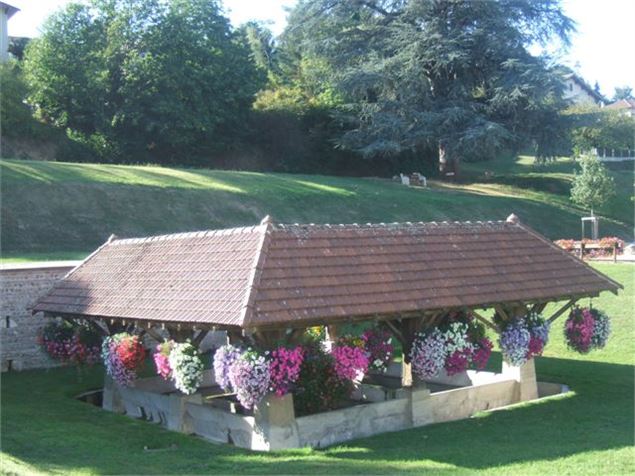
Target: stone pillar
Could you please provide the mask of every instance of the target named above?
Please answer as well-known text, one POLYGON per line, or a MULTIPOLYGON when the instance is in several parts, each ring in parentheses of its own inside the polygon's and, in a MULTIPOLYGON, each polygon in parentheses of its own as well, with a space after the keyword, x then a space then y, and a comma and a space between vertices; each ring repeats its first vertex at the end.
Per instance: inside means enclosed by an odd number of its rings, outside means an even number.
POLYGON ((515 398, 518 402, 536 399, 538 396, 537 384, 534 359, 530 359, 523 365, 519 367, 511 365, 503 361, 502 368, 502 374, 506 377, 516 380, 518 383, 515 398))
POLYGON ((257 405, 254 411, 255 425, 255 430, 262 435, 268 450, 273 450, 293 448, 297 448, 300 444, 293 403, 293 397, 290 393, 282 397, 278 397, 270 393, 257 405))
POLYGON ((124 407, 121 398, 120 394, 113 380, 109 375, 105 375, 104 380, 104 386, 102 400, 102 408, 105 410, 117 413, 124 413, 124 407))
POLYGON ((434 416, 430 404, 430 397, 431 393, 430 390, 424 387, 410 387, 408 394, 411 417, 411 425, 415 427, 426 425, 435 422, 434 416))

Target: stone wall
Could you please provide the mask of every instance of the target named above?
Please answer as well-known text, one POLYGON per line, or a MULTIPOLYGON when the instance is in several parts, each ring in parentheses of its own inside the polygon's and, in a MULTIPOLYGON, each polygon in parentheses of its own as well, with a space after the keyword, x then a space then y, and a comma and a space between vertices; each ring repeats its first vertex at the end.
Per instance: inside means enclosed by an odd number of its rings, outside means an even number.
POLYGON ((0 270, 0 308, 2 313, 0 317, 0 359, 2 371, 50 367, 55 365, 40 348, 37 342, 37 338, 42 328, 47 321, 40 312, 33 317, 27 307, 51 288, 54 283, 76 266, 80 262, 57 262, 53 263, 38 263, 19 265, 3 266, 0 270))
MULTIPOLYGON (((242 415, 230 406, 226 408, 213 402, 220 394, 220 389, 210 387, 214 384, 213 372, 207 371, 204 377, 203 387, 193 395, 187 396, 173 390, 169 383, 160 381, 159 377, 140 379, 130 388, 123 388, 107 378, 103 402, 104 409, 155 422, 173 430, 189 434, 193 433, 214 442, 234 444, 239 447, 263 451, 308 447, 323 447, 363 437, 436 423, 466 418, 480 411, 489 410, 538 397, 533 361, 520 368, 507 366, 502 373, 469 370, 462 377, 468 384, 464 386, 445 385, 448 390, 430 390, 428 383, 375 395, 371 387, 361 388, 358 393, 361 398, 357 405, 311 415, 297 417, 294 410, 293 397, 290 393, 281 398, 271 395, 265 397, 250 414, 242 415)), ((561 386, 547 389, 555 394, 561 386)))

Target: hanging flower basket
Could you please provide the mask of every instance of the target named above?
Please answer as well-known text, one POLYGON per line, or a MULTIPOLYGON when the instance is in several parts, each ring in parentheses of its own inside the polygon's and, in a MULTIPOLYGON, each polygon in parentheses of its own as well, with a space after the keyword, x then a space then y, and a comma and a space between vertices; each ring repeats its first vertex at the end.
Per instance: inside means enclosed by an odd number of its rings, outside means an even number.
POLYGON ((260 402, 265 397, 269 391, 271 374, 270 373, 269 363, 265 357, 250 349, 248 349, 237 359, 232 363, 229 369, 229 379, 232 387, 239 401, 245 408, 250 409, 260 402))
POLYGON ((575 307, 570 313, 565 323, 564 331, 565 335, 565 339, 569 348, 584 355, 594 349, 599 349, 605 347, 611 331, 609 318, 606 314, 599 310, 593 308, 583 307, 575 307))
POLYGON ((280 347, 272 352, 269 364, 270 378, 270 391, 280 397, 285 395, 290 392, 292 387, 299 377, 302 363, 304 359, 304 350, 299 346, 293 349, 288 349, 284 347, 280 347))
POLYGON ((145 356, 145 350, 138 336, 125 333, 120 333, 105 338, 102 344, 102 358, 106 367, 107 373, 119 384, 123 386, 131 386, 134 381, 137 377, 137 370, 143 363, 145 356))
POLYGON ((472 365, 481 370, 487 365, 493 345, 486 336, 484 326, 474 320, 470 314, 462 314, 440 328, 435 328, 416 335, 410 354, 413 372, 420 379, 432 378, 438 375, 443 368, 450 377, 465 371, 472 365))
POLYGON ((231 366, 242 354, 243 352, 237 347, 227 344, 218 348, 214 355, 213 364, 215 379, 216 383, 225 391, 232 391, 229 374, 231 366))
POLYGON ((101 338, 99 334, 87 325, 70 323, 66 321, 57 321, 55 320, 48 323, 44 328, 41 335, 38 340, 43 349, 47 352, 50 357, 64 363, 69 362, 79 365, 92 365, 100 360, 101 342, 101 338))
POLYGON ((499 345, 503 355, 503 359, 508 363, 515 366, 521 366, 533 357, 541 355, 548 341, 550 328, 550 324, 539 314, 535 312, 529 312, 527 315, 515 318, 510 322, 505 324, 499 338, 499 345))
POLYGON ((369 328, 362 335, 363 346, 368 356, 369 363, 368 368, 370 370, 385 372, 392 358, 394 350, 392 343, 392 338, 389 332, 385 330, 374 328, 369 328))
POLYGON ((158 375, 162 377, 164 380, 168 380, 172 374, 172 369, 169 362, 169 356, 172 349, 174 345, 174 341, 167 341, 157 345, 156 350, 153 356, 154 361, 156 370, 158 375))
POLYGON ((173 343, 172 348, 169 354, 168 363, 171 370, 171 375, 175 385, 178 390, 187 395, 194 394, 202 382, 204 366, 199 353, 198 349, 188 342, 184 343, 173 343))

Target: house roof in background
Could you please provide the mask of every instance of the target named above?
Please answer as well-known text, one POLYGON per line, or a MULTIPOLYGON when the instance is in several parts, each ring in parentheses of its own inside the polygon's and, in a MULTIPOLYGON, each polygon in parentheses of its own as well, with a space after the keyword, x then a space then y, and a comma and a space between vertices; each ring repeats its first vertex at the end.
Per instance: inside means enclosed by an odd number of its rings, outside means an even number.
POLYGON ((10 19, 13 15, 19 11, 20 11, 20 9, 16 7, 5 2, 0 1, 0 8, 1 8, 6 11, 7 19, 10 19))
POLYGON ((592 97, 593 97, 596 102, 604 102, 605 98, 600 93, 596 91, 581 77, 574 73, 570 73, 565 75, 565 79, 569 79, 575 82, 583 89, 592 97))
POLYGON ((507 302, 540 302, 595 295, 604 290, 616 292, 620 285, 565 252, 532 230, 517 222, 462 222, 347 225, 275 225, 265 219, 259 226, 134 239, 112 239, 101 247, 35 304, 33 312, 112 318, 204 326, 273 327, 296 327, 373 316, 393 316, 406 313, 466 307, 478 307, 507 302))
POLYGON ((612 103, 604 107, 611 109, 635 109, 635 99, 631 98, 627 99, 622 99, 618 101, 612 103))

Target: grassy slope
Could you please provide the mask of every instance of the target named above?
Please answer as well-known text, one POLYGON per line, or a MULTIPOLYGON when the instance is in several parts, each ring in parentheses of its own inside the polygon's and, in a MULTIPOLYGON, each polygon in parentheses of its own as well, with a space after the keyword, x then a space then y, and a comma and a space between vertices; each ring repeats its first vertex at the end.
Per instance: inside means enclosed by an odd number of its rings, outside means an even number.
POLYGON ((244 451, 224 445, 213 445, 195 437, 169 432, 156 425, 105 412, 70 398, 83 390, 100 386, 101 369, 91 370, 80 384, 73 368, 3 374, 2 407, 2 468, 9 473, 55 473, 62 474, 115 473, 332 474, 389 474, 393 473, 472 474, 629 474, 635 472, 635 456, 633 427, 634 341, 635 328, 632 312, 634 294, 633 265, 598 264, 598 268, 624 284, 627 289, 616 298, 608 293, 595 300, 594 305, 608 311, 612 318, 613 335, 606 349, 582 357, 564 349, 562 334, 563 319, 556 321, 545 356, 537 359, 537 371, 540 380, 566 383, 573 389, 569 394, 494 412, 484 412, 469 420, 441 424, 358 440, 322 450, 298 450, 266 454, 244 451))
MULTIPOLYGON (((106 240, 112 232, 120 236, 135 236, 255 224, 268 213, 280 222, 328 222, 332 223, 452 220, 499 220, 514 212, 525 222, 552 238, 578 235, 580 210, 572 208, 563 197, 516 186, 473 183, 448 187, 433 183, 429 190, 408 188, 386 180, 165 168, 145 166, 127 166, 17 161, 0 161, 2 176, 2 245, 4 258, 34 260, 48 255, 55 260, 81 257, 106 240)), ((616 212, 617 221, 602 223, 602 233, 629 237, 632 223, 616 212)), ((466 169, 468 176, 478 177, 478 171, 466 169)))
MULTIPOLYGON (((532 156, 521 156, 514 160, 503 158, 495 160, 465 165, 463 173, 467 188, 480 190, 491 193, 503 192, 514 195, 519 193, 529 199, 543 201, 564 208, 571 207, 569 193, 577 166, 575 162, 567 158, 560 158, 554 163, 541 167, 536 167, 532 156), (487 171, 494 174, 492 178, 486 178, 484 174, 487 171)), ((631 198, 634 194, 634 171, 631 163, 627 164, 608 164, 609 171, 615 182, 616 194, 599 213, 605 216, 626 224, 632 227, 635 219, 633 205, 631 198)))

